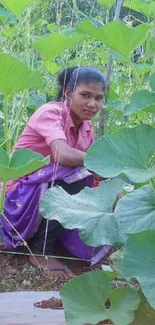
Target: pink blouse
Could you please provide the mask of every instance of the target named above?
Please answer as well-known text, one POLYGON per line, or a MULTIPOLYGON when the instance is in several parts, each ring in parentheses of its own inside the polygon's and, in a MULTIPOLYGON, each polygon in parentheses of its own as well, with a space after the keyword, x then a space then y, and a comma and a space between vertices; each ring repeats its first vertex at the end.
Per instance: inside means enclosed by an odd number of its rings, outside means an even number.
POLYGON ((67 106, 65 102, 50 102, 45 104, 38 109, 36 111, 32 116, 28 122, 16 145, 15 149, 27 148, 39 153, 43 155, 43 156, 47 156, 51 154, 50 148, 49 146, 52 141, 60 139, 66 140, 68 144, 72 147, 80 150, 85 152, 94 141, 94 135, 92 123, 91 121, 84 121, 79 128, 78 135, 76 130, 67 106))

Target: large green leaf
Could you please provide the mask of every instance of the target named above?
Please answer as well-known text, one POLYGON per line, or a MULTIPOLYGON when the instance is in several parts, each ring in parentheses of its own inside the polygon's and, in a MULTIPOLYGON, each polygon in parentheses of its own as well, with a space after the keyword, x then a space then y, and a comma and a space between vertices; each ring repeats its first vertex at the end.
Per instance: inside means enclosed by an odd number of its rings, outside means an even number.
POLYGON ((78 229, 81 239, 86 243, 95 247, 102 245, 111 244, 116 244, 118 241, 118 237, 117 224, 114 218, 113 207, 116 200, 117 194, 121 192, 123 189, 124 182, 119 179, 115 180, 102 182, 98 188, 94 189, 86 188, 76 195, 71 196, 64 191, 60 188, 55 187, 47 191, 40 205, 40 213, 46 218, 50 220, 58 220, 65 228, 70 229, 78 229))
POLYGON ((10 97, 14 95, 15 93, 19 93, 25 89, 36 88, 41 88, 42 86, 42 79, 41 74, 37 71, 32 71, 24 64, 17 59, 8 54, 0 54, 0 69, 1 73, 0 84, 0 92, 2 92, 5 97, 10 97))
POLYGON ((144 75, 148 73, 149 71, 150 73, 151 68, 151 64, 147 63, 149 64, 145 63, 136 63, 138 64, 134 64, 135 69, 137 70, 138 74, 143 76, 144 75))
POLYGON ((96 28, 92 22, 90 21, 85 21, 76 24, 76 28, 80 30, 80 31, 89 35, 93 37, 104 44, 108 47, 124 56, 127 59, 129 59, 130 53, 133 51, 145 41, 149 27, 148 25, 144 24, 142 24, 134 28, 129 27, 125 24, 119 21, 117 21, 111 22, 104 26, 100 28, 96 28))
POLYGON ((154 92, 155 90, 155 73, 154 73, 150 76, 149 83, 150 81, 150 86, 154 92))
POLYGON ((0 3, 11 12, 16 16, 19 17, 23 12, 26 8, 33 4, 36 0, 0 0, 0 3))
POLYGON ((138 233, 130 236, 125 244, 124 249, 124 269, 123 273, 126 277, 133 278, 137 278, 141 286, 143 292, 151 306, 155 309, 155 231, 146 231, 144 232, 138 233))
POLYGON ((154 36, 150 39, 149 44, 149 49, 151 53, 155 53, 155 37, 154 36))
POLYGON ((35 41, 33 45, 34 48, 39 51, 39 52, 45 61, 47 61, 54 58, 58 55, 62 53, 64 51, 71 48, 71 49, 76 48, 76 47, 80 42, 84 41, 87 37, 88 36, 79 33, 75 33, 71 36, 67 36, 62 34, 57 33, 53 33, 53 34, 49 36, 43 37, 35 41))
POLYGON ((134 311, 137 309, 140 302, 140 298, 138 294, 135 290, 127 288, 121 288, 112 290, 111 284, 109 278, 104 272, 100 271, 101 272, 89 272, 75 278, 71 280, 65 285, 61 291, 61 295, 65 312, 65 316, 67 321, 67 324, 72 325, 79 325, 88 323, 95 324, 105 320, 111 320, 114 325, 127 325, 131 323, 134 319, 134 311), (106 308, 106 303, 109 298, 110 308, 106 308))
POLYGON ((50 74, 54 75, 60 70, 60 66, 59 66, 54 62, 47 61, 45 64, 45 66, 49 73, 52 73, 50 74))
MULTIPOLYGON (((130 99, 130 103, 129 107, 127 107, 124 111, 124 116, 127 116, 138 111, 145 110, 149 112, 155 112, 155 93, 151 92, 147 90, 140 90, 142 91, 137 91, 132 94, 130 99)), ((152 81, 152 85, 153 83, 153 79, 151 79, 152 81)))
POLYGON ((143 14, 148 17, 154 16, 155 12, 155 2, 152 1, 146 2, 139 0, 126 0, 123 5, 123 6, 135 11, 143 14))
POLYGON ((27 149, 21 149, 14 152, 10 160, 8 155, 4 150, 0 148, 0 180, 6 182, 10 180, 17 179, 24 176, 29 174, 36 170, 41 168, 49 163, 50 161, 49 157, 46 157, 46 158, 39 154, 34 152, 27 149))
POLYGON ((116 134, 106 135, 90 147, 85 158, 85 164, 88 169, 94 171, 98 174, 104 177, 114 177, 119 175, 123 173, 132 181, 136 183, 141 183, 145 182, 151 178, 155 176, 155 168, 154 164, 152 165, 151 157, 155 154, 155 128, 148 125, 142 124, 135 128, 127 128, 119 130, 116 134))
POLYGON ((146 185, 125 196, 120 200, 118 202, 115 211, 115 217, 117 222, 120 235, 122 241, 125 241, 129 234, 132 234, 147 230, 155 230, 155 192, 152 185, 146 185))
POLYGON ((105 7, 110 9, 115 3, 115 0, 97 0, 97 2, 101 5, 105 6, 105 7))
POLYGON ((154 325, 155 323, 155 310, 151 307, 147 301, 147 300, 144 295, 143 295, 141 291, 139 293, 141 300, 141 302, 138 308, 135 313, 135 318, 133 322, 129 325, 154 325))

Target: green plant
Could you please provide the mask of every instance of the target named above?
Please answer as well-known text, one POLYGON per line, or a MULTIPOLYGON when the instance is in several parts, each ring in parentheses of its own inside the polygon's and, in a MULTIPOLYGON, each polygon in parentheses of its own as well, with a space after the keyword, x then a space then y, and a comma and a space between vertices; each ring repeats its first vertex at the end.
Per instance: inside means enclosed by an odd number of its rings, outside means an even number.
MULTIPOLYGON (((155 321, 154 258, 154 239, 155 225, 154 221, 155 209, 154 203, 155 195, 155 147, 154 143, 155 131, 154 127, 155 123, 154 113, 155 109, 155 49, 154 2, 145 2, 138 0, 124 1, 124 7, 120 15, 125 21, 113 21, 116 2, 111 0, 85 1, 78 1, 58 2, 58 6, 50 0, 44 1, 42 14, 41 1, 25 0, 1 0, 0 17, 0 68, 1 72, 0 89, 0 127, 5 131, 0 133, 0 158, 0 178, 3 182, 0 203, 0 212, 3 212, 3 206, 7 181, 23 176, 47 164, 49 160, 31 152, 24 151, 14 152, 11 158, 9 156, 24 125, 28 118, 38 106, 46 101, 46 93, 54 100, 56 84, 56 74, 62 68, 73 65, 96 65, 104 72, 110 54, 113 60, 113 69, 111 77, 111 83, 107 96, 108 100, 105 106, 104 119, 104 129, 105 135, 90 148, 86 156, 85 163, 86 167, 98 173, 103 177, 114 178, 101 183, 97 189, 85 189, 78 195, 71 197, 59 189, 52 189, 47 192, 41 204, 41 210, 46 218, 50 219, 54 216, 68 229, 78 228, 80 236, 88 245, 96 246, 108 244, 122 247, 121 256, 112 256, 115 269, 126 279, 126 283, 129 288, 112 289, 107 275, 103 272, 93 272, 71 280, 63 289, 61 293, 68 323, 80 325, 83 321, 96 323, 110 318, 114 325, 143 325, 153 325, 155 321), (137 278, 139 294, 131 287, 130 278, 137 278), (124 192, 124 197, 117 201, 118 192, 124 192), (88 293, 91 282, 92 294, 88 293), (149 270, 145 267, 148 260, 149 270), (127 192, 134 187, 132 193, 127 192), (126 182, 133 185, 126 186, 126 182), (85 217, 85 224, 81 223, 85 217)), ((96 117, 94 124, 97 134, 100 120, 96 117)))
MULTIPOLYGON (((112 135, 106 135, 95 143, 88 151, 85 161, 85 166, 104 177, 111 177, 115 179, 103 181, 97 189, 86 189, 72 198, 62 190, 53 188, 47 191, 41 205, 41 210, 46 218, 59 220, 66 229, 79 229, 79 234, 83 241, 89 245, 98 246, 107 244, 124 245, 123 251, 122 272, 125 279, 134 278, 138 280, 142 290, 150 305, 155 308, 154 300, 155 296, 154 277, 154 264, 155 224, 154 220, 155 210, 155 189, 154 185, 155 173, 155 163, 154 159, 155 151, 154 141, 155 133, 155 129, 148 125, 140 125, 135 128, 123 129, 112 135), (117 178, 126 175, 129 181, 137 188, 128 194, 124 181, 117 178), (118 193, 122 191, 126 195, 117 202, 114 213, 112 210, 118 193), (57 200, 58 196, 61 200, 57 200)), ((72 322, 71 317, 72 313, 68 311, 69 288, 75 289, 76 285, 76 280, 66 286, 62 292, 63 301, 66 308, 66 316, 69 323, 81 324, 80 320, 72 322)), ((100 315, 96 322, 103 321, 105 317, 100 315)), ((73 319, 77 309, 77 305, 73 307, 73 319)), ((117 321, 106 315, 107 318, 112 320, 114 325, 117 321)), ((86 312, 86 319, 89 323, 90 320, 86 312)), ((96 285, 96 281, 94 277, 94 285, 96 285)), ((125 321, 125 316, 121 324, 125 321)), ((129 321, 124 324, 130 324, 129 321)), ((79 295, 77 299, 81 299, 79 295)), ((92 324, 96 324, 94 320, 92 324)), ((104 314, 104 307, 102 311, 104 314)))

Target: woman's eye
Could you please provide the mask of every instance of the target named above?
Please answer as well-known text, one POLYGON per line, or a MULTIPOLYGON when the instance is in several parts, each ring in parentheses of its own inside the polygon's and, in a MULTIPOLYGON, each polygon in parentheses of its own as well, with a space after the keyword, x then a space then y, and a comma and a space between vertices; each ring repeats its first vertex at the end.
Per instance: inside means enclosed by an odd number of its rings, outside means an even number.
POLYGON ((103 96, 102 98, 101 96, 97 98, 98 101, 102 101, 103 100, 103 96))
POLYGON ((89 95, 87 94, 83 94, 81 95, 85 98, 89 98, 89 95))

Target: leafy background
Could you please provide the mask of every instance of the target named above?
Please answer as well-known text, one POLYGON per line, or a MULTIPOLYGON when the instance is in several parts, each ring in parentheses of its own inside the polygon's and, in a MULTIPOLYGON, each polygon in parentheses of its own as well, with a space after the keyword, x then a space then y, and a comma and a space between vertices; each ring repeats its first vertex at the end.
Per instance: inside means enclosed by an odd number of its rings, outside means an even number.
MULTIPOLYGON (((106 0, 68 0, 47 1, 37 0, 0 0, 0 68, 1 72, 0 93, 0 176, 4 184, 0 201, 0 212, 3 208, 6 182, 18 176, 24 176, 26 169, 30 172, 48 163, 48 159, 25 151, 13 155, 10 160, 9 155, 27 121, 37 107, 46 102, 55 99, 57 89, 56 84, 57 73, 68 66, 79 65, 94 65, 99 68, 110 81, 107 97, 102 114, 96 117, 93 122, 97 136, 103 134, 89 150, 85 162, 86 167, 92 169, 104 177, 114 179, 102 182, 96 190, 86 189, 72 199, 60 190, 54 189, 49 190, 42 201, 40 207, 47 219, 52 219, 55 214, 57 219, 70 229, 74 226, 79 229, 80 236, 88 244, 95 246, 107 244, 119 246, 122 250, 115 255, 111 257, 113 269, 126 279, 126 288, 112 289, 109 279, 109 274, 102 272, 88 274, 75 278, 65 286, 61 292, 67 320, 69 324, 79 324, 83 321, 96 323, 108 318, 116 325, 154 324, 155 316, 154 307, 155 289, 154 284, 155 208, 154 204, 155 190, 155 149, 154 145, 155 103, 155 1, 124 0, 119 17, 115 22, 117 7, 120 1, 106 0), (89 315, 89 311, 93 312, 92 305, 98 307, 98 313, 89 315), (81 227, 81 217, 85 217, 86 227, 81 227), (117 203, 117 195, 121 192, 125 195, 117 203), (63 208, 56 199, 62 196, 63 208), (136 283, 131 289, 131 281, 134 277, 136 283), (81 304, 80 295, 84 301, 85 311, 81 304), (113 69, 108 77, 108 67, 113 69), (66 210, 72 217, 71 223, 66 210), (107 298, 111 308, 107 308, 107 298), (137 282, 139 293, 135 290, 137 282), (80 202, 80 214, 77 208, 80 202), (77 313, 81 317, 77 321, 77 313), (92 287, 92 294, 88 293, 92 287)), ((119 276, 110 274, 111 278, 119 276)))

